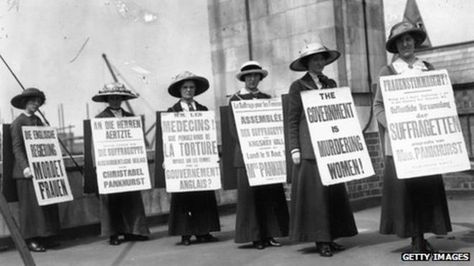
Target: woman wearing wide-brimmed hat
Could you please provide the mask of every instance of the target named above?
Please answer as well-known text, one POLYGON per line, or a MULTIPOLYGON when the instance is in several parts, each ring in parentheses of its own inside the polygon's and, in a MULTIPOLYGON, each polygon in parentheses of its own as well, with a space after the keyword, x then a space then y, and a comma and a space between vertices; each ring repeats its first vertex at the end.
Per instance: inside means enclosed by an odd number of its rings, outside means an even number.
MULTIPOLYGON (((380 229, 381 234, 394 234, 402 238, 412 237, 412 252, 426 252, 433 251, 432 247, 424 238, 424 233, 432 233, 443 235, 452 230, 442 177, 441 175, 427 176, 409 179, 398 179, 396 174, 389 137, 387 136, 385 112, 382 95, 379 85, 374 102, 374 112, 379 125, 379 133, 385 156, 385 163, 382 199, 382 209, 380 229)), ((386 44, 386 50, 396 55, 396 59, 389 65, 382 67, 379 76, 406 74, 414 74, 434 69, 432 65, 415 57, 414 50, 421 45, 426 37, 426 32, 409 22, 403 21, 393 26, 386 44)))
MULTIPOLYGON (((233 112, 229 111, 229 122, 231 135, 235 143, 233 165, 237 173, 237 206, 235 232, 235 243, 242 243, 252 242, 254 247, 258 249, 263 249, 268 246, 282 246, 274 237, 283 237, 288 235, 288 230, 289 216, 284 189, 282 184, 275 184, 251 187, 249 184, 242 153, 234 120, 233 112)), ((231 101, 236 101, 258 99, 268 99, 272 96, 262 92, 258 88, 259 82, 269 74, 257 61, 248 61, 243 64, 236 76, 238 80, 244 82, 245 86, 232 96, 229 103, 232 109, 231 101)))
POLYGON ((38 89, 34 88, 28 88, 18 95, 11 99, 11 104, 16 108, 24 110, 11 124, 11 128, 12 148, 14 156, 14 161, 12 177, 16 180, 17 193, 19 204, 19 225, 21 234, 25 239, 28 247, 31 251, 38 252, 44 252, 48 247, 56 245, 51 237, 55 235, 59 232, 60 226, 58 212, 58 208, 56 204, 43 206, 39 206, 36 198, 32 180, 32 171, 29 167, 24 144, 22 126, 44 126, 43 122, 35 113, 44 103, 46 99, 44 93, 38 89))
MULTIPOLYGON (((170 213, 168 221, 169 229, 168 228, 169 235, 177 236, 181 236, 181 240, 180 244, 187 246, 191 244, 191 236, 195 235, 197 242, 208 242, 217 241, 218 239, 209 233, 211 232, 220 231, 220 225, 216 199, 214 191, 197 191, 195 192, 189 192, 171 193, 170 213)), ((194 97, 203 93, 209 88, 209 83, 207 79, 187 71, 184 71, 176 76, 168 88, 168 93, 174 97, 179 98, 178 102, 168 109, 168 112, 178 112, 207 111, 208 108, 194 100, 194 97)))
POLYGON ((352 236, 358 233, 344 184, 339 184, 323 187, 318 170, 303 107, 300 92, 310 90, 316 90, 337 87, 336 82, 326 76, 322 72, 325 66, 333 62, 340 56, 339 52, 330 49, 318 43, 311 43, 302 48, 297 59, 290 64, 290 69, 294 71, 307 71, 305 75, 291 84, 289 91, 288 129, 291 155, 294 167, 292 181, 290 231, 290 239, 302 242, 315 242, 321 256, 331 257, 334 251, 339 251, 345 248, 334 242, 335 238, 352 236))
MULTIPOLYGON (((141 241, 148 240, 150 232, 147 224, 141 192, 139 191, 115 193, 105 195, 101 195, 101 234, 104 236, 109 236, 109 245, 118 245, 123 241, 141 241)), ((124 85, 115 81, 106 85, 91 99, 95 102, 103 102, 109 105, 95 118, 126 117, 135 116, 121 108, 122 101, 138 98, 137 95, 126 89, 124 85)))

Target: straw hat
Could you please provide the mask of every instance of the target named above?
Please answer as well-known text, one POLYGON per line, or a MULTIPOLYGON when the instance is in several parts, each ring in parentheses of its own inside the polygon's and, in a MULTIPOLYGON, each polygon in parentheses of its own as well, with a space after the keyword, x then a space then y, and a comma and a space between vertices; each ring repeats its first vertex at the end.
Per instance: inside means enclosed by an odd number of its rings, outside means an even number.
POLYGON ((191 80, 195 82, 196 86, 195 94, 194 96, 201 94, 206 91, 209 87, 209 83, 207 79, 203 77, 199 76, 196 75, 188 71, 184 71, 173 78, 173 82, 171 84, 168 88, 168 90, 169 94, 175 97, 180 98, 181 98, 180 88, 185 81, 191 80))
POLYGON ((426 33, 422 29, 417 27, 409 21, 403 21, 394 25, 391 29, 390 34, 386 43, 386 50, 392 53, 399 53, 396 46, 396 42, 398 38, 405 34, 410 34, 414 38, 415 42, 415 48, 420 46, 426 38, 426 33))
POLYGON ((128 100, 137 98, 138 96, 129 90, 127 90, 123 84, 118 82, 112 82, 114 83, 105 84, 105 85, 96 95, 92 97, 92 100, 96 102, 107 102, 107 97, 110 96, 122 96, 123 100, 128 100))
POLYGON ((236 74, 236 78, 241 81, 244 81, 244 77, 249 74, 256 73, 260 74, 262 78, 260 79, 264 79, 268 74, 268 71, 263 69, 259 62, 255 61, 248 61, 241 65, 240 72, 236 74))
POLYGON ((340 55, 339 51, 329 49, 323 45, 319 43, 310 43, 301 49, 299 53, 299 57, 290 64, 290 69, 294 71, 306 71, 308 70, 307 66, 304 62, 305 59, 312 55, 317 54, 324 54, 326 58, 325 66, 335 61, 340 55))
POLYGON ((39 97, 41 100, 41 105, 43 105, 45 101, 45 94, 40 90, 36 88, 26 88, 22 93, 15 96, 11 99, 11 104, 16 108, 21 109, 25 109, 26 105, 28 99, 35 97, 39 97))

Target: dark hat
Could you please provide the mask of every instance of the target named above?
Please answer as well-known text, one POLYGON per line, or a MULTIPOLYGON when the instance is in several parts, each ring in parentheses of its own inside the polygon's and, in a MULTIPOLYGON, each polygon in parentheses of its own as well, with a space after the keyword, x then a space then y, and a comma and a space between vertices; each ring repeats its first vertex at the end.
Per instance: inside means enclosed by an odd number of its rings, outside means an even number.
POLYGON ((263 69, 261 65, 256 61, 248 61, 241 65, 240 72, 236 74, 236 78, 241 81, 244 81, 245 74, 246 75, 254 73, 260 74, 262 77, 261 79, 265 78, 268 74, 268 71, 263 69))
POLYGON ((181 98, 180 88, 184 82, 189 80, 194 81, 196 85, 195 96, 201 94, 206 91, 209 87, 209 83, 207 79, 203 77, 199 76, 196 75, 188 71, 184 71, 173 78, 173 82, 169 85, 168 90, 169 94, 175 97, 180 98, 181 98))
POLYGON ((396 46, 396 42, 398 38, 405 34, 410 34, 414 38, 415 42, 415 48, 420 46, 426 38, 426 33, 422 29, 417 27, 409 21, 403 21, 394 25, 391 29, 390 34, 386 43, 386 50, 392 53, 399 53, 396 46))
POLYGON ((41 100, 41 105, 44 104, 46 97, 45 99, 45 94, 40 90, 36 88, 26 88, 22 93, 17 95, 11 99, 11 104, 16 108, 21 109, 25 109, 26 104, 28 99, 36 97, 39 97, 41 100))
POLYGON ((121 96, 124 100, 128 100, 137 98, 138 96, 129 90, 127 90, 123 84, 118 82, 112 82, 114 83, 105 84, 105 85, 96 95, 92 97, 92 100, 96 102, 107 102, 107 97, 110 96, 121 96))
POLYGON ((323 45, 319 43, 311 43, 306 45, 301 49, 299 53, 299 57, 290 64, 290 69, 294 71, 307 71, 309 66, 303 61, 310 56, 316 54, 324 54, 326 59, 325 66, 335 61, 340 55, 339 51, 329 49, 323 45))

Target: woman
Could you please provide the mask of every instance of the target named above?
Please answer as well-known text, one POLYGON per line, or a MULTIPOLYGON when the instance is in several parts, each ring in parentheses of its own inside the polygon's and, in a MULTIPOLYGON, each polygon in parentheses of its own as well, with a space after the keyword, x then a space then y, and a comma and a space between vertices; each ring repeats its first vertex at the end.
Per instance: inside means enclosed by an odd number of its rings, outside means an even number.
POLYGON ((34 113, 45 103, 45 96, 43 92, 35 88, 28 88, 11 100, 11 104, 16 108, 25 110, 11 124, 12 147, 14 156, 13 177, 16 180, 17 192, 19 203, 19 225, 21 234, 25 238, 27 246, 31 251, 38 252, 45 252, 46 248, 59 245, 52 240, 51 236, 56 235, 59 231, 60 225, 57 204, 51 205, 39 206, 36 198, 32 180, 33 175, 27 159, 23 137, 22 126, 43 126, 43 121, 34 113))
POLYGON ((294 71, 308 71, 303 77, 293 82, 290 88, 289 93, 288 128, 291 154, 294 167, 292 182, 290 228, 290 239, 303 242, 314 241, 321 256, 328 257, 332 256, 334 251, 341 251, 345 248, 333 241, 337 238, 357 235, 357 231, 352 211, 348 199, 344 184, 339 184, 328 186, 323 186, 319 174, 308 127, 303 109, 300 92, 308 90, 314 90, 337 87, 336 82, 326 76, 322 72, 325 66, 333 62, 340 56, 339 52, 331 50, 318 43, 312 43, 303 48, 298 58, 290 64, 290 69, 294 71))
MULTIPOLYGON (((123 241, 144 241, 149 239, 150 232, 147 223, 141 194, 140 190, 131 192, 114 193, 105 195, 101 195, 101 234, 109 236, 109 245, 117 245, 121 244, 122 240, 119 236, 123 236, 123 241)), ((122 109, 121 105, 123 101, 137 98, 137 96, 123 86, 125 85, 117 83, 106 84, 102 90, 91 99, 96 102, 105 102, 109 104, 107 108, 95 117, 97 118, 124 117, 134 116, 134 115, 122 109)))
MULTIPOLYGON (((380 232, 384 234, 395 234, 401 238, 412 237, 412 252, 433 252, 432 246, 424 239, 424 233, 446 234, 451 230, 451 226, 443 182, 441 175, 427 176, 409 179, 398 179, 396 173, 390 144, 386 129, 386 119, 382 94, 378 88, 374 102, 374 110, 379 126, 379 132, 384 149, 385 161, 380 232)), ((414 51, 426 38, 426 33, 409 22, 404 21, 393 26, 386 44, 386 50, 394 54, 396 58, 391 64, 382 68, 379 75, 380 76, 407 74, 414 74, 433 69, 432 65, 419 59, 414 55, 414 51)))
MULTIPOLYGON (((289 217, 287 204, 283 186, 282 184, 275 184, 250 187, 241 149, 238 139, 233 114, 231 110, 229 121, 231 134, 235 141, 234 156, 233 166, 236 168, 237 176, 237 207, 235 233, 235 243, 241 243, 252 242, 254 247, 260 250, 268 246, 280 247, 282 245, 273 237, 283 237, 288 235, 288 229, 289 217)), ((231 97, 229 104, 233 101, 249 100, 256 99, 269 99, 271 96, 260 91, 258 88, 259 82, 268 75, 268 72, 262 68, 258 62, 254 61, 248 61, 241 66, 240 71, 236 76, 239 81, 244 82, 245 86, 231 97)))
MULTIPOLYGON (((169 235, 181 235, 181 244, 187 246, 191 244, 191 236, 195 235, 198 242, 208 242, 217 241, 218 239, 209 233, 211 232, 220 231, 220 224, 215 195, 215 191, 200 191, 196 192, 171 193, 170 213, 168 222, 169 228, 169 235)), ((200 104, 194 100, 194 96, 201 94, 209 88, 209 81, 203 77, 197 76, 190 72, 186 71, 177 75, 175 79, 168 89, 169 94, 180 99, 177 103, 168 109, 168 112, 208 111, 208 108, 200 104)))

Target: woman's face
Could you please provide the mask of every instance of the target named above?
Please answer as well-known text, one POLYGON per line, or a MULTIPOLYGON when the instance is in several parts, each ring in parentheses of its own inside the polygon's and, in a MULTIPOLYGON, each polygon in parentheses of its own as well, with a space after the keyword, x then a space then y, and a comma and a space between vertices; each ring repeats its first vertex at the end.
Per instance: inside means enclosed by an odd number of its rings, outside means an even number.
POLYGON ((415 40, 409 33, 403 35, 396 40, 396 46, 399 56, 403 59, 408 59, 414 56, 415 46, 415 40))
POLYGON ((308 60, 308 71, 309 71, 316 74, 321 74, 324 67, 326 63, 326 59, 324 55, 322 54, 315 54, 311 56, 310 56, 308 60))
POLYGON ((185 81, 181 86, 180 90, 181 96, 182 99, 187 100, 192 100, 195 94, 196 86, 194 81, 185 81))
POLYGON ((107 101, 109 105, 112 109, 119 109, 123 100, 122 96, 114 95, 110 95, 112 96, 107 96, 107 101))
POLYGON ((246 74, 244 77, 245 87, 250 91, 255 91, 258 89, 258 85, 261 80, 261 74, 257 73, 249 73, 251 74, 246 74))
POLYGON ((26 112, 31 114, 37 111, 42 104, 42 99, 39 97, 33 97, 26 100, 25 110, 26 112))

